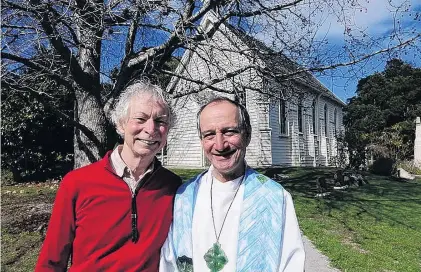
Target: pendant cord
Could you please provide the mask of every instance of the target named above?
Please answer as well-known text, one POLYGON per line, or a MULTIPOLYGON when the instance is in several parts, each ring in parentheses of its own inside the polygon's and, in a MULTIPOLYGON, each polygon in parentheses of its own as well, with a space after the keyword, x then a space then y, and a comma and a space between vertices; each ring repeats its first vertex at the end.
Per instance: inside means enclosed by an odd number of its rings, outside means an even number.
POLYGON ((213 192, 213 186, 214 178, 212 174, 210 175, 212 176, 211 187, 210 193, 211 207, 212 220, 215 234, 217 244, 218 242, 219 244, 219 239, 223 229, 227 216, 233 203, 241 185, 245 177, 245 172, 244 175, 241 180, 237 188, 233 198, 230 204, 223 220, 221 228, 218 235, 217 235, 215 222, 213 208, 213 196, 212 198, 213 192))

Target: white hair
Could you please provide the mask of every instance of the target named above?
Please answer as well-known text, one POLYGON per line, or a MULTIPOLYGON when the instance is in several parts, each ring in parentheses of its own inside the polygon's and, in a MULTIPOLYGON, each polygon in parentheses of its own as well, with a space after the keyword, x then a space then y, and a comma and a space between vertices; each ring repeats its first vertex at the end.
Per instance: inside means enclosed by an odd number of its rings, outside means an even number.
POLYGON ((118 129, 122 122, 127 120, 128 116, 130 103, 134 97, 141 98, 146 95, 151 95, 154 100, 162 103, 167 110, 169 128, 171 128, 173 124, 174 115, 165 95, 162 89, 158 86, 153 84, 148 81, 144 80, 138 80, 128 85, 120 95, 116 103, 114 108, 111 113, 111 120, 116 128, 117 132, 121 134, 118 129))

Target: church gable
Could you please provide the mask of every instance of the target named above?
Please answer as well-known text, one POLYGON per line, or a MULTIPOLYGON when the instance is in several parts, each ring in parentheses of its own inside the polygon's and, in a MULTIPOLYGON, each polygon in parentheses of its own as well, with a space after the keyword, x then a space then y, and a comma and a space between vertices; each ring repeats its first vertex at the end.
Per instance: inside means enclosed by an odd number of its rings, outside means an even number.
MULTIPOLYGON (((252 127, 252 140, 247 150, 246 160, 252 166, 291 165, 329 165, 328 156, 332 154, 334 142, 320 132, 323 128, 322 108, 323 101, 327 101, 332 112, 335 107, 340 120, 338 126, 342 125, 342 102, 337 98, 309 73, 299 73, 291 80, 280 82, 263 76, 259 68, 284 73, 298 69, 298 65, 283 56, 272 51, 262 43, 229 25, 222 25, 218 31, 198 46, 186 51, 176 72, 182 74, 181 78, 173 78, 167 89, 176 97, 173 102, 173 106, 178 116, 178 121, 169 134, 168 143, 167 165, 180 166, 204 167, 208 165, 201 149, 196 127, 196 114, 202 104, 214 96, 225 96, 239 101, 245 105, 249 111, 252 127), (299 92, 303 98, 301 109, 295 101, 300 96, 293 96, 299 92), (281 99, 285 101, 284 113, 279 107, 281 99), (316 107, 312 102, 317 97, 318 102, 316 107)), ((212 26, 212 18, 202 24, 205 30, 212 26)))

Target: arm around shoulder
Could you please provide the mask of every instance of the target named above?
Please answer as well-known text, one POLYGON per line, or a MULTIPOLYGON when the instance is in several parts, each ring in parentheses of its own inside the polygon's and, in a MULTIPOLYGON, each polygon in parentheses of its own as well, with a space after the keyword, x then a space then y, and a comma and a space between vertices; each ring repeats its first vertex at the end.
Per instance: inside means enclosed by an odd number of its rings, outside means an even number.
POLYGON ((172 235, 173 231, 172 232, 173 225, 171 225, 168 236, 162 248, 161 247, 161 252, 159 270, 161 272, 174 272, 178 271, 177 269, 175 252, 174 252, 172 239, 173 239, 172 235))

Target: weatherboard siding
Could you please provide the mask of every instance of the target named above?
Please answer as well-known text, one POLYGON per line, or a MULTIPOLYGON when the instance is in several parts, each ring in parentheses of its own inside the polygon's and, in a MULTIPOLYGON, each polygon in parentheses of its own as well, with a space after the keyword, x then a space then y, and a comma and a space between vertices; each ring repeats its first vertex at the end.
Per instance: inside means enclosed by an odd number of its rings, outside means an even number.
MULTIPOLYGON (((226 81, 222 81, 212 86, 223 89, 224 93, 206 89, 197 93, 199 86, 186 80, 173 78, 168 88, 175 94, 194 92, 190 96, 174 99, 174 109, 179 117, 168 138, 167 165, 201 167, 206 166, 196 129, 196 114, 202 104, 206 102, 210 96, 227 96, 233 99, 236 94, 235 83, 241 82, 245 86, 250 86, 245 89, 245 105, 249 112, 252 129, 251 141, 247 149, 246 160, 250 166, 269 166, 273 165, 288 166, 304 166, 333 165, 333 158, 336 154, 336 143, 333 125, 334 125, 333 114, 335 107, 337 111, 337 131, 342 130, 343 105, 336 101, 334 96, 330 94, 319 94, 327 90, 317 90, 304 84, 298 84, 293 87, 305 93, 302 98, 303 108, 303 129, 302 133, 298 131, 298 99, 290 96, 286 103, 287 121, 287 134, 281 134, 279 123, 279 98, 284 96, 286 90, 278 83, 263 81, 254 69, 250 69, 226 81), (313 131, 313 113, 312 106, 315 98, 317 102, 316 107, 316 131, 313 131), (324 104, 328 107, 328 132, 325 136, 324 104), (254 90, 269 91, 276 93, 278 97, 270 97, 254 90)), ((218 32, 208 41, 192 51, 187 50, 181 59, 182 64, 176 70, 184 76, 204 81, 218 78, 225 73, 237 70, 250 64, 250 60, 236 52, 249 49, 234 35, 222 33, 228 31, 222 24, 222 32, 218 32), (212 46, 216 43, 232 50, 223 52, 212 46), (214 66, 207 66, 210 61, 214 66), (238 43, 234 48, 233 42, 238 43)), ((262 63, 261 59, 257 58, 253 62, 262 63)))
POLYGON ((188 97, 182 97, 184 98, 177 99, 173 101, 173 106, 176 111, 176 122, 169 132, 167 144, 167 153, 165 165, 175 166, 202 167, 202 151, 196 127, 196 119, 195 112, 197 112, 199 108, 197 104, 188 97))
POLYGON ((292 151, 290 147, 291 145, 291 138, 289 135, 289 128, 290 118, 289 110, 290 106, 288 102, 286 104, 286 115, 287 129, 286 134, 282 134, 280 126, 279 105, 279 99, 272 99, 272 102, 270 106, 270 126, 272 129, 272 133, 271 137, 272 143, 272 161, 273 165, 288 166, 292 166, 292 151))

